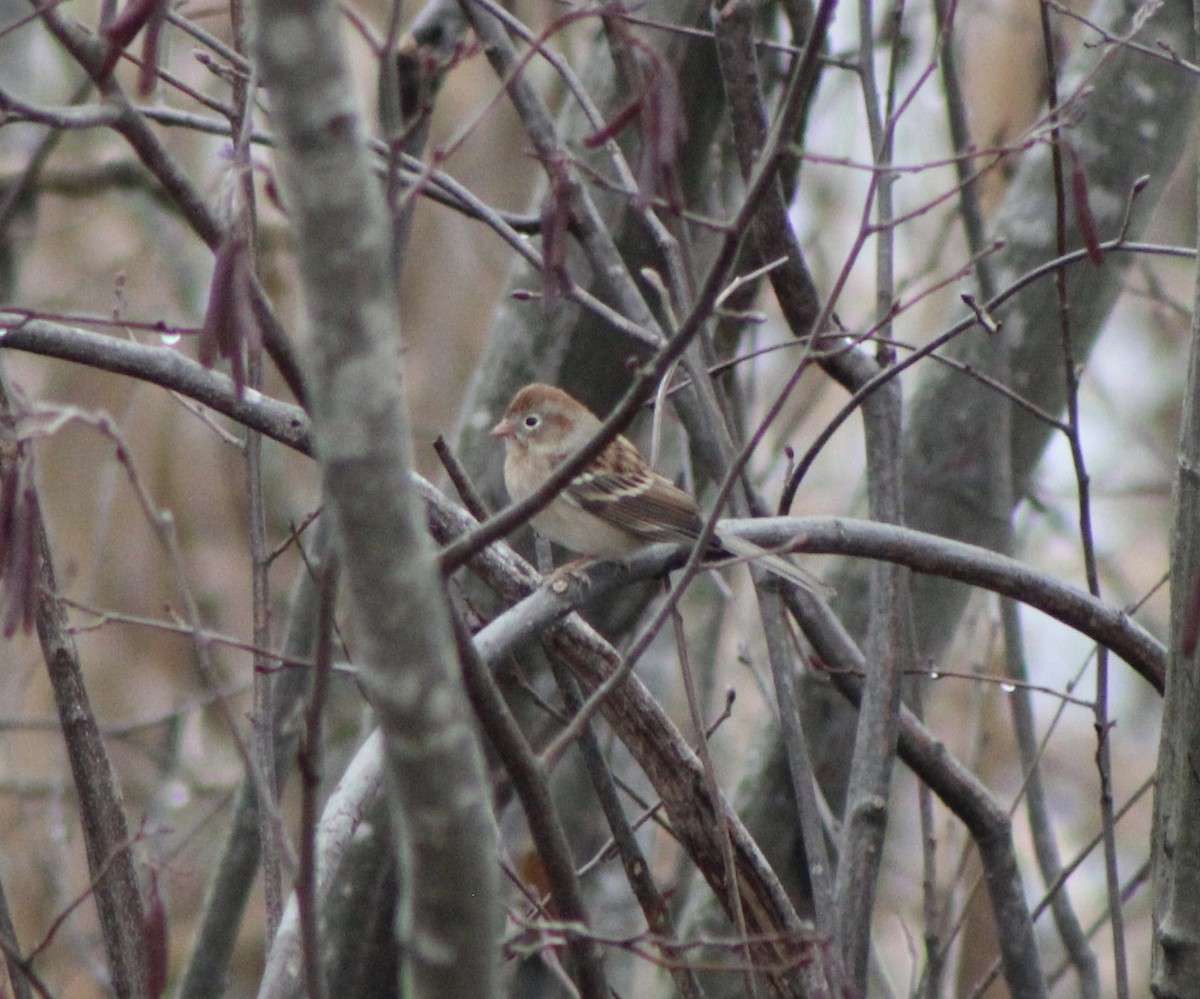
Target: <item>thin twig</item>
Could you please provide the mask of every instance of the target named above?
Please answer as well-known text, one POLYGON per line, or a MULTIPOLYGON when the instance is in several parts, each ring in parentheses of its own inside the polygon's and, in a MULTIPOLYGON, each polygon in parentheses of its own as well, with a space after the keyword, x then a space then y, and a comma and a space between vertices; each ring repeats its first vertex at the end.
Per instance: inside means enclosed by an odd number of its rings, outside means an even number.
POLYGON ((15 927, 13 923, 6 893, 0 884, 0 950, 5 958, 8 981, 13 991, 13 999, 31 999, 31 987, 36 989, 41 996, 48 996, 44 984, 34 972, 29 962, 21 955, 15 927))
MULTIPOLYGON (((1100 785, 1099 801, 1104 840, 1105 871, 1112 925, 1114 973, 1117 999, 1128 999, 1130 993, 1113 808, 1108 709, 1109 686, 1107 649, 1100 647, 1097 657, 1095 723, 1097 743, 1096 762, 1100 785)), ((1064 368, 1068 437, 1077 486, 1079 530, 1089 591, 1098 598, 1100 593, 1091 517, 1090 484, 1080 434, 1079 411, 1079 379, 1072 342, 1066 270, 1055 272, 1059 329, 1064 368)), ((1067 195, 1063 167, 1063 137, 1060 124, 1055 40, 1047 5, 1039 6, 1043 48, 1047 69, 1047 95, 1052 124, 1050 149, 1053 175, 1056 250, 1060 255, 1065 251, 1067 235, 1066 206, 1067 195)))
MULTIPOLYGON (((1051 819, 1051 811, 1042 782, 1032 706, 1027 690, 1017 689, 1010 701, 1014 732, 1025 775, 1024 794, 1035 854, 1044 883, 1049 884, 1057 880, 1061 867, 1051 819)), ((1100 999, 1099 969, 1095 955, 1089 946, 1067 892, 1057 892, 1051 901, 1055 925, 1079 977, 1080 996, 1084 999, 1100 999)), ((1005 651, 1009 674, 1020 688, 1027 676, 1018 605, 1011 600, 1001 600, 1001 610, 1005 651)))
MULTIPOLYGON (((850 769, 835 885, 838 941, 850 983, 860 992, 866 991, 870 951, 871 927, 886 830, 904 671, 912 659, 909 574, 897 566, 874 566, 870 576, 868 602, 869 612, 865 650, 872 663, 863 683, 850 769)), ((875 77, 874 6, 869 0, 860 0, 858 7, 860 53, 858 73, 877 171, 874 204, 876 294, 875 315, 884 339, 876 345, 876 362, 883 371, 895 364, 895 351, 887 347, 895 294, 893 247, 895 219, 893 196, 895 176, 889 169, 897 120, 895 84, 897 52, 893 46, 886 90, 882 93, 875 77)), ((886 391, 875 394, 864 406, 868 507, 873 521, 902 525, 904 521, 900 382, 893 380, 886 391)), ((892 37, 901 33, 904 4, 892 5, 892 37)))
MULTIPOLYGON (((547 784, 545 769, 530 747, 499 691, 490 672, 481 660, 460 614, 453 614, 455 637, 467 692, 480 723, 508 772, 526 814, 529 828, 553 890, 556 907, 562 918, 586 927, 589 920, 568 842, 547 784)), ((576 961, 582 999, 607 999, 609 993, 598 947, 590 937, 572 933, 568 945, 576 961)))
MULTIPOLYGON (((580 751, 612 836, 611 844, 615 847, 631 889, 642 910, 651 933, 665 941, 675 941, 676 935, 671 910, 651 875, 651 866, 638 843, 635 833, 636 825, 629 822, 618 798, 616 781, 605 759, 593 727, 585 726, 580 734, 580 751)), ((677 943, 663 945, 657 957, 665 960, 679 994, 684 999, 702 999, 703 994, 694 971, 689 966, 668 960, 676 951, 677 943)), ((549 656, 551 667, 568 713, 579 711, 583 701, 577 682, 555 656, 549 656)), ((589 867, 584 863, 578 873, 582 878, 589 867)), ((597 856, 602 857, 608 853, 607 845, 597 856)), ((648 813, 641 821, 649 819, 648 813)))
MULTIPOLYGON (((145 911, 131 849, 132 843, 118 780, 92 709, 75 640, 68 632, 65 608, 58 598, 59 584, 36 483, 31 485, 22 498, 32 530, 34 564, 29 569, 36 581, 35 605, 29 610, 34 620, 55 701, 78 802, 91 883, 86 893, 96 901, 113 988, 120 994, 141 995, 145 990, 149 965, 145 936, 145 911)), ((18 416, 6 376, 0 370, 0 471, 5 476, 15 476, 22 446, 18 431, 18 416)))
POLYGON ((312 686, 304 714, 304 726, 298 754, 301 779, 301 811, 300 856, 296 888, 305 970, 305 986, 308 999, 323 999, 326 993, 324 967, 320 943, 317 885, 317 828, 320 815, 320 790, 324 764, 323 721, 332 662, 338 573, 336 553, 330 552, 319 566, 316 663, 312 686))
MULTIPOLYGON (((674 607, 670 615, 683 683, 693 726, 697 734, 697 752, 711 796, 715 799, 720 795, 720 789, 705 733, 705 726, 688 655, 682 621, 678 608, 674 607)), ((743 975, 747 996, 751 999, 759 999, 758 979, 754 971, 754 955, 749 943, 746 918, 736 876, 733 852, 728 827, 721 823, 718 832, 721 860, 725 870, 725 881, 729 895, 725 908, 733 914, 733 922, 739 939, 747 941, 744 946, 746 965, 743 975)))

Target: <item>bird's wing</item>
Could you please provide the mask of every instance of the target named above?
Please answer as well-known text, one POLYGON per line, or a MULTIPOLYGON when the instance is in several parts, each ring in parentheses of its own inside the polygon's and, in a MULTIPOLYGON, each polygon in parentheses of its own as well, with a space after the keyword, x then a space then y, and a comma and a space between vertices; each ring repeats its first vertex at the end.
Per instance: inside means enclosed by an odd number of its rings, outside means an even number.
POLYGON ((565 493, 583 509, 646 540, 694 540, 702 524, 699 511, 692 497, 646 465, 624 438, 619 438, 602 456, 595 466, 575 477, 565 493))

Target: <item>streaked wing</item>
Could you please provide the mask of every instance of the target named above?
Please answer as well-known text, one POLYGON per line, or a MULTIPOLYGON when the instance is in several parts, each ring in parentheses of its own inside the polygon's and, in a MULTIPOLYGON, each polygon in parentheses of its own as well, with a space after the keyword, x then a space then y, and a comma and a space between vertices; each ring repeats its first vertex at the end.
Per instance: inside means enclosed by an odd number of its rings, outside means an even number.
POLYGON ((565 493, 586 510, 647 540, 693 540, 702 524, 698 509, 692 497, 662 476, 648 468, 624 438, 618 438, 596 464, 604 470, 589 469, 572 481, 565 493))

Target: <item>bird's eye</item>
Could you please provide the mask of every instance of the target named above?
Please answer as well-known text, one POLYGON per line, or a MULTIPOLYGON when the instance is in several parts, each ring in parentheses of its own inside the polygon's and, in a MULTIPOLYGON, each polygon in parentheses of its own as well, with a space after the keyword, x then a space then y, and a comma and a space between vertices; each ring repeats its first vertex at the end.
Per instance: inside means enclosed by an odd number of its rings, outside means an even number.
POLYGON ((529 414, 524 418, 523 423, 526 429, 533 430, 539 425, 541 421, 539 416, 535 414, 529 414))

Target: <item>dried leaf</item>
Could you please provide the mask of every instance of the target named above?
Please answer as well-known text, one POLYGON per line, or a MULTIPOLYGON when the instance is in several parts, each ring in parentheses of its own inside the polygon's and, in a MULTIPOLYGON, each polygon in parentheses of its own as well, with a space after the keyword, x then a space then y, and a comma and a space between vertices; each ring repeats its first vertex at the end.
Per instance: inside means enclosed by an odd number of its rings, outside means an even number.
POLYGON ((137 92, 143 98, 148 97, 153 93, 159 76, 160 53, 160 43, 165 19, 166 7, 164 3, 158 3, 153 16, 147 25, 143 39, 143 45, 137 92))
POLYGON ((217 251, 207 307, 199 343, 199 361, 206 366, 211 366, 218 355, 228 361, 238 395, 243 393, 245 382, 245 351, 257 349, 261 341, 261 335, 253 309, 252 282, 245 242, 230 232, 225 235, 217 251))
MULTIPOLYGON (((100 71, 100 79, 107 79, 120 58, 122 52, 132 41, 141 29, 157 19, 160 27, 166 13, 166 0, 131 0, 109 24, 102 26, 101 34, 108 40, 109 46, 100 71)), ((150 48, 157 62, 157 36, 150 48)))
POLYGON ((639 186, 643 197, 650 199, 659 195, 665 197, 673 210, 679 211, 676 184, 666 182, 674 174, 680 151, 687 138, 686 116, 677 78, 674 68, 664 61, 658 59, 657 70, 652 79, 642 117, 642 147, 639 159, 639 186))
POLYGON ((1091 263, 1099 267, 1103 262, 1103 255, 1094 217, 1091 210, 1088 195, 1086 173, 1077 155, 1069 144, 1064 144, 1070 163, 1072 197, 1080 231, 1091 263))
POLYGON ((666 199, 674 211, 679 209, 676 184, 669 182, 688 133, 684 103, 681 96, 678 77, 674 67, 629 32, 621 39, 645 66, 644 88, 602 128, 584 140, 585 147, 593 148, 615 137, 633 120, 639 123, 641 141, 636 170, 641 198, 646 202, 660 196, 666 199))
POLYGON ((569 291, 572 285, 566 265, 568 238, 571 216, 569 197, 569 181, 565 163, 558 161, 550 165, 551 184, 541 209, 541 227, 543 258, 543 302, 546 309, 552 308, 560 296, 569 291))
POLYGON ((2 611, 2 630, 5 638, 11 638, 19 626, 27 633, 33 629, 38 596, 37 508, 31 454, 23 444, 17 444, 15 459, 4 463, 3 476, 0 486, 0 607, 2 611))
POLYGON ((1200 641, 1200 572, 1193 579, 1186 607, 1181 637, 1181 650, 1184 656, 1189 658, 1193 656, 1200 641))
POLYGON ((169 961, 169 939, 167 914, 158 887, 157 872, 151 870, 144 914, 144 936, 147 965, 146 976, 148 994, 155 999, 165 994, 168 979, 169 961))

